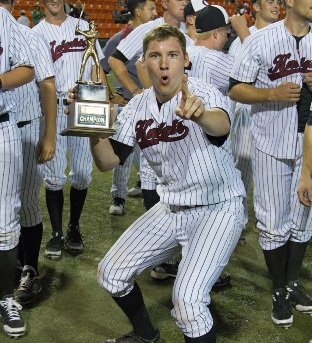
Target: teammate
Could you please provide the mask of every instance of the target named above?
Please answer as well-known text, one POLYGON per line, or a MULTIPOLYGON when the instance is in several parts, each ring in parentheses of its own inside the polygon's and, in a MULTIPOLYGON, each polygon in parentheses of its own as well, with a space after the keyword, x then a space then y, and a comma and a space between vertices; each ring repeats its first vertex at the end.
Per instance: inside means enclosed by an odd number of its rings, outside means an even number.
POLYGON ((172 312, 184 334, 185 342, 216 342, 212 318, 208 308, 210 301, 209 292, 221 273, 238 241, 244 223, 242 199, 245 193, 239 173, 234 167, 233 159, 228 150, 221 148, 230 130, 230 123, 224 99, 214 86, 204 84, 197 79, 188 79, 183 74, 188 61, 186 50, 186 38, 180 30, 170 25, 162 25, 152 29, 145 37, 143 44, 144 64, 153 83, 153 87, 134 97, 120 114, 115 127, 118 132, 110 139, 101 139, 91 138, 91 148, 96 165, 102 171, 108 171, 124 161, 136 142, 159 179, 158 193, 161 201, 138 219, 117 241, 99 264, 98 281, 113 297, 115 301, 128 317, 133 327, 133 332, 116 340, 107 340, 103 342, 162 342, 158 330, 153 327, 143 301, 140 289, 134 278, 144 270, 167 260, 178 253, 181 245, 183 253, 173 291, 173 300, 174 308, 172 312))
MULTIPOLYGON (((252 138, 250 131, 250 124, 251 116, 250 118, 251 105, 236 103, 235 114, 232 130, 232 150, 235 160, 235 165, 241 172, 242 178, 247 194, 249 194, 252 181, 252 165, 251 160, 252 138)), ((280 9, 280 0, 252 0, 253 5, 253 9, 255 13, 255 25, 249 28, 251 34, 278 20, 280 9)), ((237 37, 232 43, 229 50, 229 55, 231 55, 235 58, 239 53, 241 46, 241 40, 237 37)), ((244 201, 245 211, 246 216, 248 219, 247 196, 244 201)))
POLYGON ((19 214, 20 208, 20 184, 22 173, 22 151, 20 134, 19 129, 16 124, 16 104, 18 100, 13 89, 31 81, 34 77, 34 73, 33 68, 34 64, 30 50, 20 31, 20 26, 14 19, 9 12, 0 7, 0 143, 1 147, 0 152, 0 166, 2 178, 0 188, 0 302, 0 316, 2 320, 4 330, 9 336, 16 337, 22 336, 26 330, 26 325, 20 313, 22 307, 13 300, 13 293, 15 278, 15 271, 18 249, 18 244, 20 232, 19 214))
MULTIPOLYGON (((20 303, 26 303, 32 301, 41 289, 41 284, 38 269, 38 260, 42 238, 43 229, 41 212, 39 201, 40 189, 42 181, 39 164, 48 161, 54 156, 55 148, 56 118, 56 94, 54 72, 50 51, 47 45, 38 34, 29 29, 22 26, 20 29, 31 50, 35 64, 35 80, 23 86, 16 89, 18 102, 17 105, 17 120, 21 135, 22 142, 23 172, 21 187, 21 209, 20 213, 21 233, 19 245, 19 259, 22 271, 19 288, 14 292, 14 298, 20 303), (38 87, 39 85, 43 111, 45 118, 45 125, 44 133, 40 135, 40 126, 44 126, 41 107, 39 96, 38 87)), ((11 12, 13 9, 13 1, 0 0, 0 6, 11 12)))
POLYGON ((257 221, 257 226, 260 230, 259 241, 264 253, 265 261, 273 282, 273 296, 272 321, 279 326, 290 327, 293 323, 291 304, 301 313, 312 313, 312 301, 305 293, 299 280, 299 276, 307 245, 312 233, 312 225, 308 219, 308 209, 297 201, 296 190, 301 170, 303 131, 309 115, 312 96, 307 84, 302 82, 302 73, 310 72, 312 63, 311 29, 309 24, 312 20, 311 1, 299 0, 285 0, 287 12, 286 19, 270 25, 254 33, 245 40, 233 68, 230 93, 231 99, 244 103, 252 104, 251 111, 251 131, 253 138, 252 165, 254 178, 254 204, 257 221))
MULTIPOLYGON (((45 256, 53 259, 60 257, 64 244, 64 240, 62 224, 62 216, 64 199, 63 188, 66 181, 65 171, 67 163, 66 153, 68 148, 70 153, 70 165, 69 180, 71 184, 70 195, 70 217, 65 244, 66 249, 74 253, 79 253, 83 251, 83 242, 79 227, 79 221, 86 198, 88 186, 91 181, 92 161, 89 145, 88 138, 84 137, 68 137, 59 135, 67 126, 67 118, 63 111, 65 107, 63 103, 69 88, 73 87, 78 78, 83 55, 86 47, 85 37, 75 34, 75 29, 78 23, 82 30, 87 30, 89 26, 87 22, 66 15, 63 6, 63 1, 43 0, 47 17, 34 27, 34 30, 40 34, 50 46, 56 78, 57 104, 57 121, 56 152, 54 158, 46 163, 44 169, 44 182, 46 190, 46 202, 52 226, 52 237, 46 245, 45 256)), ((95 66, 93 66, 91 57, 87 62, 84 74, 83 80, 92 80, 97 81, 95 66)), ((100 59, 104 56, 97 41, 97 49, 100 59)), ((106 81, 103 71, 101 69, 101 78, 106 86, 106 81)))
MULTIPOLYGON (((103 49, 103 53, 105 57, 101 60, 101 64, 104 70, 107 74, 112 70, 108 63, 109 58, 118 45, 121 40, 125 38, 136 28, 140 25, 150 21, 157 12, 156 11, 155 2, 151 0, 129 0, 127 3, 128 9, 132 16, 131 24, 125 29, 115 35, 110 39, 108 41, 103 49)), ((138 146, 125 162, 124 164, 116 167, 113 172, 113 179, 111 191, 113 199, 113 204, 110 206, 109 213, 116 215, 120 215, 124 212, 125 200, 127 192, 127 183, 130 173, 132 162, 134 162, 137 170, 140 171, 140 159, 139 150, 138 146)), ((135 64, 139 56, 136 56, 125 63, 127 69, 132 80, 134 81, 138 88, 142 88, 137 75, 135 64)), ((132 97, 131 93, 126 88, 121 86, 119 91, 127 103, 132 97)), ((139 195, 141 192, 141 188, 139 189, 133 189, 129 190, 131 195, 139 195)), ((118 107, 120 111, 123 107, 118 107)))

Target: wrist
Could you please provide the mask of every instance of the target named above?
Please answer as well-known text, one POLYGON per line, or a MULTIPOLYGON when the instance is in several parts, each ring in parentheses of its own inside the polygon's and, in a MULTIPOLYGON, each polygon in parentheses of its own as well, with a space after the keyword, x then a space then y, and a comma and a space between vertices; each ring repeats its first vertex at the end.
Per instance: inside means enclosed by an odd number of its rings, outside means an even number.
POLYGON ((131 93, 132 97, 133 96, 140 90, 139 88, 135 88, 131 93))

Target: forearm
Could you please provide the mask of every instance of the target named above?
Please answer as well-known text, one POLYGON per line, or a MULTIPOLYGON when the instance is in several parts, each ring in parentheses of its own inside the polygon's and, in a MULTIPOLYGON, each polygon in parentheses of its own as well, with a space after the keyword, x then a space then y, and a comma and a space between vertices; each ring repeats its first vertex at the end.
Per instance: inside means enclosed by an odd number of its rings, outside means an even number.
POLYGON ((90 145, 91 151, 95 164, 100 171, 102 172, 106 172, 111 170, 115 168, 120 162, 119 158, 118 157, 115 153, 109 141, 109 139, 102 139, 95 137, 90 137, 90 145))
POLYGON ((306 125, 304 134, 303 147, 303 157, 302 172, 302 176, 311 178, 312 174, 312 126, 308 125, 306 125))
POLYGON ((6 73, 2 74, 0 74, 0 78, 2 83, 2 89, 4 90, 8 90, 16 88, 21 86, 32 81, 33 80, 35 75, 33 67, 24 66, 20 66, 6 73))
POLYGON ((219 137, 224 136, 228 134, 230 130, 230 121, 228 116, 226 112, 221 109, 217 108, 212 108, 214 109, 206 109, 204 113, 194 121, 209 135, 213 136, 214 137, 219 137))
POLYGON ((116 76, 123 86, 125 88, 131 93, 136 89, 138 88, 138 87, 134 81, 132 80, 124 63, 116 58, 112 57, 108 58, 108 62, 110 66, 114 72, 116 76))
POLYGON ((230 89, 228 94, 233 101, 237 101, 241 103, 249 104, 262 103, 260 102, 274 101, 274 92, 273 94, 274 89, 269 89, 257 88, 251 85, 244 83, 240 83, 235 85, 230 89))
POLYGON ((45 117, 45 135, 55 139, 56 131, 56 124, 57 106, 57 102, 55 82, 55 78, 51 77, 39 83, 39 86, 41 95, 42 107, 43 113, 45 117))
POLYGON ((147 69, 143 68, 143 66, 142 62, 138 60, 135 65, 136 65, 136 68, 139 80, 142 85, 144 89, 147 89, 151 87, 152 85, 150 78, 148 74, 147 69))

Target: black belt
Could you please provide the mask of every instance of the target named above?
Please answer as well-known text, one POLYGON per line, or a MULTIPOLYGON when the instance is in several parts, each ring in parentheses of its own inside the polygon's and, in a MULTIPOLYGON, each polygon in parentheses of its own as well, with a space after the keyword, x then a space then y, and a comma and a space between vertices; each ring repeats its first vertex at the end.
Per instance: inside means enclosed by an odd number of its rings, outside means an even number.
POLYGON ((0 123, 9 121, 9 113, 5 113, 1 115, 0 116, 0 123))
POLYGON ((17 123, 18 128, 21 128, 25 126, 26 125, 30 124, 31 123, 30 119, 29 121, 22 121, 17 123))
POLYGON ((57 99, 57 104, 58 104, 62 103, 64 106, 68 106, 69 105, 67 101, 68 100, 64 98, 63 100, 61 99, 57 99))

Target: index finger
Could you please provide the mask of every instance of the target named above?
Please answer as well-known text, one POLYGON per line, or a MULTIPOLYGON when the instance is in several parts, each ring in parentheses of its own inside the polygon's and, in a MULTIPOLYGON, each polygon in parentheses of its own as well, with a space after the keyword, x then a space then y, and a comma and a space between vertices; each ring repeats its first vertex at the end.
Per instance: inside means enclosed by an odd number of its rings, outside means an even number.
POLYGON ((182 78, 182 84, 181 88, 182 92, 182 98, 185 102, 188 98, 190 93, 189 94, 188 87, 188 83, 187 85, 188 79, 188 75, 185 73, 182 78))

